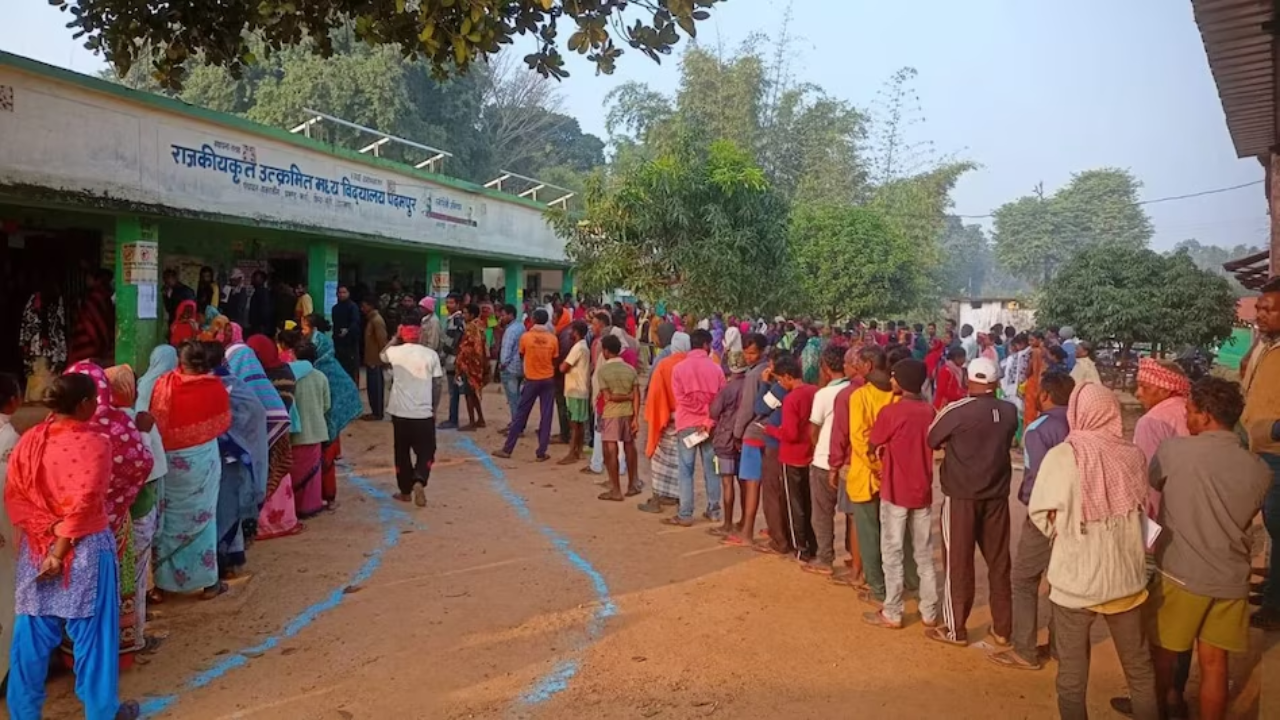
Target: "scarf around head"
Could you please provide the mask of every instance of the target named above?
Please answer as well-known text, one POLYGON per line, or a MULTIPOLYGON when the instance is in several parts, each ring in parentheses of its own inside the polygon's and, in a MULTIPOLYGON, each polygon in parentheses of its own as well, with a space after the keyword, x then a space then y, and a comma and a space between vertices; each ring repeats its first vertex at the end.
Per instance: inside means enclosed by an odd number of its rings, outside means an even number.
POLYGON ((231 424, 231 410, 229 394, 220 379, 211 374, 187 374, 178 369, 161 376, 156 382, 151 403, 151 413, 159 430, 165 451, 171 452, 195 447, 212 441, 227 432, 231 424))
POLYGON ((342 430, 362 414, 363 408, 358 388, 354 382, 336 359, 335 347, 331 339, 324 333, 317 331, 312 335, 312 341, 317 350, 316 369, 326 376, 330 390, 330 409, 326 416, 330 440, 337 440, 342 430))
POLYGON ((175 347, 168 345, 158 345, 151 353, 147 370, 137 383, 137 395, 135 406, 136 412, 146 412, 150 409, 154 387, 159 378, 178 367, 178 357, 175 347))
POLYGON ((137 401, 137 378, 131 366, 127 364, 123 364, 104 369, 111 391, 111 401, 113 406, 119 408, 133 408, 137 401))
POLYGON ((64 374, 84 374, 93 380, 97 395, 97 405, 94 414, 88 422, 90 428, 107 438, 110 442, 112 457, 111 477, 108 487, 108 517, 114 532, 119 533, 129 516, 129 507, 143 487, 154 463, 149 446, 143 438, 133 419, 113 402, 113 393, 107 375, 101 367, 89 361, 81 361, 71 366, 64 374))
POLYGON ((1137 383, 1167 390, 1177 396, 1188 396, 1190 392, 1190 380, 1184 375, 1164 366, 1157 360, 1150 358, 1140 358, 1138 367, 1137 383))
POLYGON ((1075 387, 1071 395, 1068 410, 1069 433, 1066 439, 1074 453, 1080 485, 1083 522, 1088 523, 1122 517, 1140 509, 1147 498, 1147 462, 1145 456, 1137 446, 1123 438, 1123 427, 1119 403, 1111 391, 1098 383, 1087 382, 1075 387))

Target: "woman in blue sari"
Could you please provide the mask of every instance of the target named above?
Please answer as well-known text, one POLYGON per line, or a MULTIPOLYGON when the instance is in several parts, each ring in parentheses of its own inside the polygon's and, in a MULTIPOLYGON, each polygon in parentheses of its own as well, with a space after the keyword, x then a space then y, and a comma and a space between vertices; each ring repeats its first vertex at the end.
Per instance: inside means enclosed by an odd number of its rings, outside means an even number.
POLYGON ((245 565, 246 542, 244 526, 247 521, 252 528, 257 519, 260 507, 265 500, 268 466, 268 454, 266 410, 252 389, 224 364, 224 349, 219 343, 206 343, 210 364, 228 392, 231 405, 231 427, 217 439, 222 459, 222 472, 217 505, 218 559, 219 574, 224 579, 235 577, 239 569, 245 565))
POLYGON ((327 333, 331 327, 323 316, 316 314, 305 319, 303 328, 316 348, 318 358, 314 367, 328 378, 331 399, 330 408, 325 416, 330 440, 324 444, 322 459, 322 497, 327 509, 335 509, 337 504, 336 461, 341 455, 341 442, 340 433, 363 413, 363 405, 358 388, 336 358, 335 346, 327 333))

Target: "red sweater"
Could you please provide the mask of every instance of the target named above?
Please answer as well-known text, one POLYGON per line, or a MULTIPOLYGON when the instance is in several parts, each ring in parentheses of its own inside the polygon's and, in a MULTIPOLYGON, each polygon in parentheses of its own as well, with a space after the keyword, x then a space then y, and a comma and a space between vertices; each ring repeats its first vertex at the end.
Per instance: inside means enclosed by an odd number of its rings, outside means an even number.
POLYGON ((814 385, 802 384, 788 393, 782 404, 782 420, 779 427, 765 425, 766 432, 779 441, 779 462, 786 466, 807 467, 812 463, 814 452, 811 440, 811 424, 809 420, 818 388, 814 385))
MULTIPOLYGON (((966 398, 968 394, 967 387, 960 382, 952 371, 944 365, 938 369, 937 374, 936 386, 933 404, 936 409, 940 410, 953 402, 966 398)), ((950 364, 949 360, 944 363, 950 364)))

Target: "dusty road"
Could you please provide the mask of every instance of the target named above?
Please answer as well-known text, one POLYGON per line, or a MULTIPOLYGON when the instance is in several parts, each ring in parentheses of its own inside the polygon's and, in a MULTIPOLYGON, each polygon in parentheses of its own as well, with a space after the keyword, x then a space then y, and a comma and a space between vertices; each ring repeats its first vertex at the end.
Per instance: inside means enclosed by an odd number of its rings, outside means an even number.
MULTIPOLYGON (((987 663, 982 647, 955 649, 928 642, 915 615, 905 630, 895 632, 866 627, 855 593, 799 571, 794 562, 718 545, 701 526, 669 529, 628 504, 597 502, 595 478, 552 464, 534 464, 532 443, 523 441, 512 461, 487 458, 501 440, 491 429, 474 435, 440 433, 441 451, 424 510, 392 502, 391 425, 358 423, 343 438, 351 473, 342 482, 340 511, 313 519, 300 536, 261 543, 250 550, 251 579, 216 601, 167 602, 149 630, 168 634, 165 645, 121 678, 124 695, 143 699, 149 716, 198 720, 230 718, 287 718, 329 720, 400 718, 838 718, 849 717, 1054 718, 1053 666, 1039 672, 1002 671, 987 663)), ((1104 626, 1098 624, 1090 697, 1094 717, 1113 717, 1106 699, 1125 690, 1104 626)), ((1236 663, 1239 717, 1258 717, 1256 655, 1236 663)), ((66 675, 51 685, 48 717, 63 720, 81 716, 66 675)), ((978 607, 969 624, 971 640, 982 641, 988 620, 981 576, 978 607)), ((497 395, 485 397, 496 427, 503 423, 497 395)), ((1262 666, 1277 688, 1274 661, 1262 666)))

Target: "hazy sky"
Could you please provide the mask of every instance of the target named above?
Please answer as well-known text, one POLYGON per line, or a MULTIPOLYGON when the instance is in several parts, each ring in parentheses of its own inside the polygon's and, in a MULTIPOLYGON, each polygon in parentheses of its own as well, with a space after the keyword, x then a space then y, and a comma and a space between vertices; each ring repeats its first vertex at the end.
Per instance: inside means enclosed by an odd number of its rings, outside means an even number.
MULTIPOLYGON (((1068 181, 1072 173, 1104 165, 1130 169, 1144 184, 1143 199, 1185 194, 1260 180, 1264 174, 1257 161, 1236 159, 1188 0, 1079 0, 1070 3, 985 0, 896 3, 861 0, 794 0, 790 30, 794 74, 862 107, 869 107, 886 79, 897 69, 909 65, 920 71, 915 84, 926 122, 915 131, 916 139, 931 141, 940 155, 954 154, 982 165, 962 180, 954 194, 956 213, 980 216, 1043 183, 1049 193, 1068 181)), ((1261 185, 1228 193, 1147 206, 1156 228, 1155 247, 1164 249, 1187 237, 1221 245, 1266 244, 1268 218, 1261 185)), ((0 49, 86 73, 96 72, 104 63, 71 39, 63 14, 42 0, 12 0, 0 29, 0 49)), ((614 76, 594 76, 591 64, 571 58, 572 77, 563 83, 567 109, 589 130, 604 136, 603 95, 623 80, 640 80, 668 92, 678 80, 674 56, 659 66, 635 52, 624 55, 614 76)), ((700 41, 732 50, 753 31, 778 35, 786 5, 768 0, 727 0, 700 29, 700 41)))

